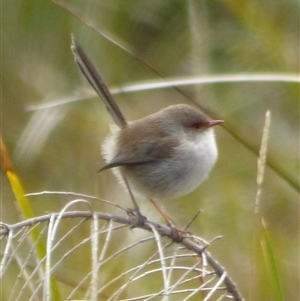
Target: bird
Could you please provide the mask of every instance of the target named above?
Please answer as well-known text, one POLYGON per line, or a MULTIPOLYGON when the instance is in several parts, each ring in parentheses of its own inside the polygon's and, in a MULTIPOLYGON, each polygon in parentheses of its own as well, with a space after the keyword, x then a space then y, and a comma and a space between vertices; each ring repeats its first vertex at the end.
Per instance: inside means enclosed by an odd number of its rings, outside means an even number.
POLYGON ((102 145, 103 156, 106 163, 98 172, 111 169, 122 185, 127 188, 133 200, 134 208, 139 211, 134 195, 140 195, 149 199, 161 214, 168 224, 171 224, 171 220, 157 202, 166 199, 173 199, 187 194, 193 191, 207 178, 217 159, 218 153, 213 127, 224 122, 223 120, 211 120, 196 108, 186 104, 177 104, 166 107, 155 113, 135 121, 127 122, 117 103, 113 97, 99 72, 79 43, 72 36, 72 44, 71 48, 76 62, 85 77, 101 98, 116 125, 102 145))

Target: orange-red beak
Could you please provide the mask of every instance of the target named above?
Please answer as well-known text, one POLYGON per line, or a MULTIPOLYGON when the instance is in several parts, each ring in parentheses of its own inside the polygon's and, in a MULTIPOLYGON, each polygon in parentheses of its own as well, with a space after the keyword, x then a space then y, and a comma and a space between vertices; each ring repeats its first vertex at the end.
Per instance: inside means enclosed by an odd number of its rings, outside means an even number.
POLYGON ((224 123, 224 120, 212 120, 208 122, 208 127, 210 127, 224 123))

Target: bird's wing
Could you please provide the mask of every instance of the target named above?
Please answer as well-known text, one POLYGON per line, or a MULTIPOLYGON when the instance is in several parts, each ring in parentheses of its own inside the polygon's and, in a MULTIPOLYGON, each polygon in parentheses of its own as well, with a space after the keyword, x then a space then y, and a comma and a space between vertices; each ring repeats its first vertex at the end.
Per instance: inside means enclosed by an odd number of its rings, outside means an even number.
POLYGON ((162 138, 151 141, 143 142, 139 143, 136 150, 131 154, 125 153, 121 151, 109 163, 99 170, 99 172, 108 169, 120 166, 137 165, 150 163, 157 162, 164 159, 171 157, 173 152, 174 152, 174 148, 178 146, 178 140, 171 138, 162 138))

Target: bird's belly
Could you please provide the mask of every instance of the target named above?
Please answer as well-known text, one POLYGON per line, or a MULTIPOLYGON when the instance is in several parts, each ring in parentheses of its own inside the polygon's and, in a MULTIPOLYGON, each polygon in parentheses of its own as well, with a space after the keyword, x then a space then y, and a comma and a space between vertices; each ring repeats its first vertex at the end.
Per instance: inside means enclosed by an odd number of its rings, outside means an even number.
POLYGON ((216 161, 217 157, 217 150, 213 135, 212 139, 208 141, 207 145, 198 145, 193 143, 192 145, 186 145, 186 151, 182 152, 182 150, 175 152, 172 158, 146 164, 122 167, 122 169, 133 189, 140 194, 156 200, 161 199, 170 199, 182 196, 193 191, 205 180, 216 161))

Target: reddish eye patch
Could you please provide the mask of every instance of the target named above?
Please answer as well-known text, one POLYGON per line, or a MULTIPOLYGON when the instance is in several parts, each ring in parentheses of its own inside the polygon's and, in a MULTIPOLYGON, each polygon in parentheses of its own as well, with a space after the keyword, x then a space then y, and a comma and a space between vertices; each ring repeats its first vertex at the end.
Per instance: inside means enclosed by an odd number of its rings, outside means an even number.
POLYGON ((196 122, 198 123, 194 123, 190 126, 193 128, 197 130, 201 128, 206 124, 202 122, 196 122))

